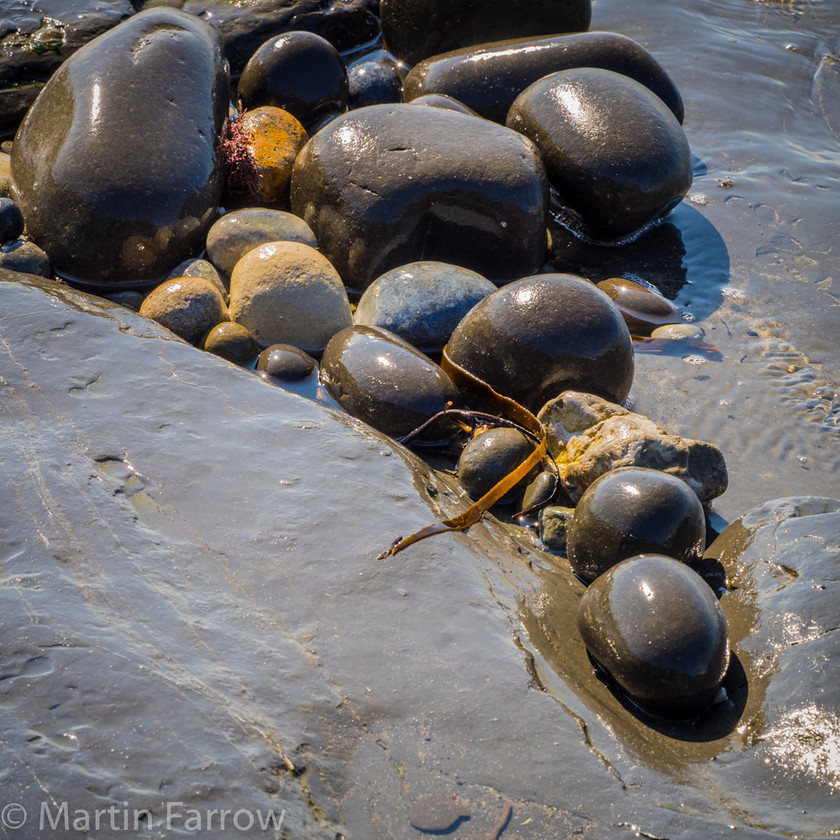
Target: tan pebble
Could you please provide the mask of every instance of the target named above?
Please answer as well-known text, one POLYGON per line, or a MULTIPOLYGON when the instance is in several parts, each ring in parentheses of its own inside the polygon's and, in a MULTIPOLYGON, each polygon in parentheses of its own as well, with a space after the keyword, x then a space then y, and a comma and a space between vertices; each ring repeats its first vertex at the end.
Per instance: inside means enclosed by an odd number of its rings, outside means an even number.
POLYGON ((152 290, 140 306, 140 314, 156 321, 190 343, 196 344, 217 324, 228 319, 228 312, 221 294, 212 283, 201 277, 183 276, 166 281, 152 290))
POLYGON ((232 320, 249 328, 262 347, 278 344, 291 344, 312 354, 320 355, 332 335, 353 324, 352 314, 344 285, 331 263, 315 249, 302 243, 284 241, 267 243, 251 250, 236 263, 231 276, 230 293, 230 314, 232 320))

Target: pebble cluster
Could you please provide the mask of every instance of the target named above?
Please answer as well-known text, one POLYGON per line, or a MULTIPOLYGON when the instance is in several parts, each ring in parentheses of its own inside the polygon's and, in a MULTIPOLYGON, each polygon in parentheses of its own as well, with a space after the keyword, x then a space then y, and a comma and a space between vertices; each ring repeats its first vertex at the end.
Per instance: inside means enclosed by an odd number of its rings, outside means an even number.
POLYGON ((0 267, 63 278, 140 310, 185 340, 282 385, 315 378, 341 408, 389 436, 404 437, 437 413, 451 412, 421 435, 427 441, 465 442, 454 469, 467 495, 478 500, 534 451, 536 441, 492 416, 492 409, 458 387, 440 363, 441 355, 540 417, 550 455, 500 501, 514 510, 539 513, 540 536, 549 548, 567 551, 572 570, 590 584, 580 605, 580 633, 592 656, 626 694, 657 714, 698 714, 714 697, 726 672, 729 654, 726 624, 711 588, 690 567, 705 547, 705 506, 727 487, 724 459, 715 446, 678 437, 623 407, 634 377, 633 337, 681 323, 680 311, 656 290, 627 277, 599 282, 552 271, 547 223, 553 213, 580 237, 618 245, 656 223, 686 195, 693 177, 681 97, 666 73, 643 47, 618 33, 589 32, 590 0, 380 0, 383 45, 344 58, 326 38, 304 31, 277 32, 252 51, 235 86, 217 30, 196 16, 168 7, 141 11, 83 46, 56 70, 20 125, 11 150, 11 198, 0 198, 0 267))

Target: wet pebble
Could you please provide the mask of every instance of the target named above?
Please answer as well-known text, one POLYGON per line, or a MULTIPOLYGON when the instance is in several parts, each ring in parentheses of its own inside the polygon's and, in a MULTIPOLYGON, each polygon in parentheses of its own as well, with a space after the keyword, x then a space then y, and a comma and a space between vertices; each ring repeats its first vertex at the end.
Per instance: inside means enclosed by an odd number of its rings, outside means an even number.
POLYGON ((348 82, 344 61, 329 41, 311 32, 291 31, 267 40, 251 57, 243 70, 238 86, 238 95, 242 108, 250 109, 266 105, 280 108, 292 114, 305 126, 309 126, 325 115, 345 111, 348 99, 348 82))
POLYGON ((389 49, 396 55, 411 64, 433 55, 468 46, 511 38, 584 31, 588 30, 591 17, 591 0, 380 0, 380 16, 383 34, 389 49))
POLYGON ((413 67, 404 81, 404 98, 407 102, 425 94, 446 94, 465 104, 485 118, 504 123, 511 105, 519 94, 531 84, 552 73, 578 67, 596 67, 617 72, 634 79, 649 88, 664 101, 681 123, 683 118, 683 104, 680 94, 666 72, 640 44, 620 34, 600 31, 566 35, 507 40, 453 51, 424 60, 413 67))
POLYGON ((298 153, 308 141, 309 137, 300 121, 287 111, 271 106, 262 106, 244 113, 232 124, 226 146, 227 176, 226 185, 228 193, 232 198, 243 198, 248 203, 284 206, 288 201, 292 167, 298 153))
POLYGON ((221 293, 208 281, 200 277, 185 277, 165 281, 150 292, 140 307, 140 314, 161 324, 191 344, 197 344, 214 326, 228 318, 228 311, 221 293))
POLYGON ((282 381, 297 381, 306 378, 318 370, 318 365, 315 359, 295 346, 287 344, 275 344, 263 350, 259 355, 256 367, 257 371, 266 375, 282 381))
POLYGON ((402 102, 402 76, 395 61, 380 57, 375 59, 368 59, 354 64, 348 69, 349 105, 353 109, 375 104, 402 102))
POLYGON ((45 277, 50 277, 52 273, 50 260, 46 253, 33 242, 19 238, 0 246, 0 268, 7 270, 37 275, 45 277))
POLYGON ((560 505, 551 505, 540 510, 538 519, 540 540, 550 550, 560 553, 565 553, 567 549, 568 528, 574 513, 574 508, 560 505))
POLYGON ((648 335, 658 326, 680 322, 680 311, 674 304, 658 292, 650 289, 640 283, 624 278, 610 278, 597 283, 597 287, 603 291, 616 303, 633 335, 648 335))
POLYGON ((173 279, 185 276, 196 277, 200 277, 206 280, 216 287, 223 296, 227 303, 228 295, 228 290, 218 271, 209 261, 198 258, 191 258, 184 261, 174 268, 169 274, 166 279, 173 279))
POLYGON ((524 511, 546 504, 554 495, 557 485, 557 477, 553 471, 549 470, 543 470, 529 483, 525 489, 520 508, 524 511))
POLYGON ((651 334, 651 338, 659 338, 677 341, 702 341, 705 336, 705 331, 700 327, 694 324, 678 323, 674 323, 657 327, 651 334))
POLYGON ((32 240, 46 251, 58 273, 91 285, 146 284, 160 280, 175 265, 199 249, 218 206, 224 182, 216 149, 229 102, 228 70, 215 28, 197 16, 169 8, 155 8, 137 13, 72 54, 51 77, 19 129, 12 152, 16 196, 32 240))
POLYGON ((253 334, 242 325, 231 322, 223 322, 214 327, 206 336, 203 343, 203 349, 236 364, 243 366, 250 364, 259 352, 259 346, 253 334))
MULTIPOLYGON (((343 330, 332 338, 324 352, 321 364, 321 379, 329 394, 349 413, 381 431, 394 437, 406 435, 451 402, 459 404, 459 391, 443 370, 430 359, 398 336, 381 329, 359 325, 343 330)), ((446 425, 441 423, 428 436, 435 438, 445 437, 446 425)))
POLYGON ((355 315, 355 323, 379 327, 397 334, 424 352, 441 352, 456 326, 473 306, 496 289, 493 283, 477 273, 455 265, 432 261, 419 261, 399 267, 383 274, 370 285, 359 301, 355 315))
POLYGON ((556 72, 532 84, 517 97, 510 109, 506 124, 532 139, 540 149, 551 183, 563 204, 587 233, 597 240, 614 240, 630 236, 672 209, 682 199, 692 183, 692 161, 689 146, 679 121, 658 96, 631 78, 605 69, 585 68, 556 72))
POLYGON ((461 820, 470 816, 470 809, 456 799, 437 795, 428 795, 419 797, 413 801, 409 809, 408 815, 411 825, 421 831, 428 832, 445 832, 453 828, 461 820))
POLYGON ((522 136, 493 123, 448 110, 396 104, 371 106, 346 113, 319 131, 301 152, 292 171, 291 209, 311 226, 320 246, 351 289, 363 290, 384 271, 421 259, 449 262, 475 270, 492 280, 508 280, 534 272, 545 262, 548 189, 543 166, 534 146, 522 136))
POLYGON ((266 243, 251 250, 237 262, 231 275, 230 294, 230 319, 247 327, 263 348, 279 343, 292 344, 312 354, 320 355, 333 335, 353 323, 352 314, 344 286, 336 270, 323 255, 305 243, 287 241, 266 243))
POLYGON ((589 282, 571 275, 547 274, 526 278, 503 287, 482 300, 467 314, 454 331, 447 348, 450 359, 492 386, 496 391, 512 398, 534 411, 567 388, 576 388, 620 402, 627 397, 633 379, 634 361, 630 335, 618 309, 608 297, 589 282))
MULTIPOLYGON (((534 443, 521 432, 512 428, 500 427, 481 432, 473 437, 464 448, 459 459, 457 471, 460 484, 472 499, 477 500, 526 460, 535 448, 534 443)), ((535 477, 539 470, 538 465, 501 499, 500 503, 504 504, 512 502, 535 477)))
POLYGON ((592 483, 579 501, 568 532, 568 556, 574 572, 589 582, 624 559, 643 553, 664 554, 686 563, 698 561, 705 547, 705 514, 696 493, 682 480, 655 469, 630 467, 611 470, 592 483))
POLYGON ((23 216, 19 208, 10 198, 0 197, 0 245, 16 240, 23 233, 24 225, 23 216))
POLYGON ((286 241, 300 242, 314 248, 318 246, 315 237, 308 225, 300 218, 290 213, 267 208, 245 208, 225 215, 218 219, 209 230, 206 243, 208 258, 221 273, 229 278, 237 261, 252 249, 267 242, 286 241))
POLYGON ((648 710, 670 717, 687 717, 699 712, 711 702, 723 681, 729 662, 729 646, 727 624, 716 597, 704 580, 687 566, 669 557, 652 554, 627 559, 598 577, 584 592, 579 605, 578 626, 587 650, 627 694, 648 710))

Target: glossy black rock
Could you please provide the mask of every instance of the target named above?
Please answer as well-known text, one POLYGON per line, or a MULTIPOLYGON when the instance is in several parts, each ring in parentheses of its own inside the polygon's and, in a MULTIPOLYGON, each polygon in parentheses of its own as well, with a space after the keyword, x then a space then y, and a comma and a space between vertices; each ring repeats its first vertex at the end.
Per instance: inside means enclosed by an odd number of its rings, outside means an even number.
POLYGON ((294 381, 305 379, 318 369, 317 361, 311 356, 301 349, 289 344, 275 344, 260 352, 256 367, 256 371, 283 381, 294 381))
POLYGON ((609 471, 592 483, 579 501, 568 531, 568 557, 575 572, 589 582, 624 559, 643 553, 660 553, 688 563, 698 560, 705 547, 705 518, 702 506, 695 492, 683 480, 655 469, 628 467, 609 471))
POLYGON ((386 270, 417 260, 437 260, 467 267, 493 280, 508 280, 532 273, 544 263, 546 247, 547 185, 543 165, 531 141, 496 124, 450 110, 399 105, 377 105, 344 114, 317 133, 299 155, 292 172, 291 209, 311 226, 321 248, 350 288, 363 289, 386 270))
POLYGON ((505 286, 482 300, 468 313, 455 330, 448 344, 447 353, 452 360, 492 386, 496 391, 511 397, 534 411, 566 389, 581 390, 620 403, 627 397, 633 379, 634 359, 630 335, 619 311, 608 297, 589 282, 570 275, 546 274, 527 278, 505 286))
POLYGON ((19 207, 10 199, 0 197, 0 245, 16 240, 23 232, 24 226, 24 222, 22 214, 19 207))
POLYGON ((445 51, 508 38, 586 31, 589 27, 591 15, 591 0, 380 0, 380 15, 383 33, 388 49, 411 64, 445 51))
POLYGON ((713 592, 701 577, 682 563, 666 556, 651 554, 625 560, 596 579, 584 593, 579 604, 578 627, 588 651, 626 693, 647 709, 669 717, 688 717, 704 709, 715 696, 727 671, 729 660, 729 644, 726 620, 713 592))
POLYGON ((216 146, 228 104, 228 70, 214 28, 194 16, 172 9, 154 9, 137 15, 78 50, 52 77, 19 129, 11 156, 16 196, 32 239, 47 252, 59 274, 85 283, 115 286, 147 283, 160 278, 199 247, 216 211, 222 188, 222 175, 217 163, 216 146))
POLYGON ((683 121, 684 109, 680 93, 666 72, 649 52, 634 40, 613 32, 587 32, 568 35, 515 39, 452 51, 429 58, 415 65, 404 80, 404 100, 409 101, 425 94, 435 93, 448 95, 465 104, 485 118, 504 123, 510 107, 518 95, 530 85, 547 75, 563 70, 581 67, 595 67, 623 74, 646 86, 661 98, 679 121, 683 121))
POLYGON ((348 78, 343 60, 336 50, 326 39, 309 32, 295 31, 279 35, 265 42, 248 61, 239 80, 238 91, 241 107, 248 109, 268 105, 280 108, 292 114, 306 127, 326 115, 344 111, 348 100, 348 78))
MULTIPOLYGON (((480 498, 527 459, 534 449, 534 443, 517 429, 500 427, 483 432, 473 437, 467 444, 461 454, 458 464, 458 477, 461 485, 471 498, 476 500, 480 498)), ((501 503, 511 502, 521 493, 529 481, 534 478, 539 469, 538 465, 501 499, 501 503)))
POLYGON ((692 184, 692 161, 688 142, 677 119, 658 96, 629 77, 607 70, 583 67, 551 74, 529 86, 517 97, 508 114, 507 125, 531 138, 540 149, 550 180, 561 202, 595 240, 613 240, 633 235, 676 206, 692 184))
POLYGON ((365 326, 355 326, 344 329, 332 338, 324 351, 321 367, 321 379, 330 395, 349 413, 385 433, 394 436, 405 435, 420 425, 432 415, 445 408, 447 403, 459 401, 457 388, 441 368, 402 339, 387 331, 365 326))

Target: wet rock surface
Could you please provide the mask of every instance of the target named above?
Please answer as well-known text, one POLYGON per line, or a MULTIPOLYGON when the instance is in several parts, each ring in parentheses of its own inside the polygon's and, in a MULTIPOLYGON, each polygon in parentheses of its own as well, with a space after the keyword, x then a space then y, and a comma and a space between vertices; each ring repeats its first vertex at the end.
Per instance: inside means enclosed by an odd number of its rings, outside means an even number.
POLYGON ((291 210, 309 224, 326 256, 332 261, 349 288, 362 290, 385 271, 419 259, 451 262, 479 272, 493 281, 530 275, 544 262, 547 209, 547 185, 542 164, 533 145, 515 132, 453 111, 379 104, 340 116, 315 135, 296 160, 292 178, 291 210))
POLYGON ((595 67, 620 73, 648 87, 662 99, 681 123, 684 115, 682 98, 669 76, 654 58, 639 44, 626 36, 610 32, 589 32, 569 35, 509 40, 456 50, 429 58, 416 64, 405 78, 404 99, 409 102, 422 95, 434 94, 448 95, 463 103, 484 117, 503 124, 516 97, 531 84, 552 73, 578 67, 595 67))
POLYGON ((228 318, 228 311, 221 293, 213 284, 201 277, 184 276, 168 280, 156 287, 144 300, 140 308, 140 314, 153 320, 164 326, 191 344, 196 344, 215 326, 228 318))
POLYGON ((445 51, 506 38, 584 31, 589 28, 591 13, 591 0, 491 0, 485 3, 478 0, 433 0, 427 3, 420 0, 380 0, 380 14, 384 38, 389 49, 410 64, 445 51))
POLYGON ((18 206, 10 198, 0 198, 0 245, 7 243, 16 239, 23 233, 24 225, 23 217, 18 206))
POLYGON ((496 287, 481 275, 458 266, 432 261, 420 261, 396 268, 378 277, 367 289, 360 299, 355 314, 355 323, 383 328, 400 336, 424 352, 441 352, 456 326, 475 304, 494 291, 496 287))
POLYGON ((624 278, 610 278, 598 283, 597 287, 606 293, 618 306, 632 334, 637 335, 647 335, 660 326, 672 324, 681 325, 680 312, 676 306, 661 294, 637 282, 624 278))
POLYGON ((31 238, 47 252, 56 270, 82 282, 116 287, 154 282, 197 249, 214 217, 223 185, 216 157, 216 145, 226 111, 228 95, 227 71, 215 31, 201 20, 170 8, 138 14, 77 52, 59 68, 18 131, 12 153, 15 193, 31 238))
POLYGON ((549 451, 557 461, 563 487, 576 504, 587 488, 597 479, 612 469, 623 467, 647 467, 663 471, 686 482, 704 505, 722 494, 728 485, 728 474, 723 454, 714 444, 683 438, 670 433, 650 419, 591 394, 567 391, 547 403, 537 415, 547 432, 549 451))
POLYGON ((460 401, 457 389, 441 368, 401 338, 384 330, 366 326, 353 326, 340 332, 332 338, 323 355, 321 367, 321 379, 329 393, 346 411, 386 434, 396 437, 408 434, 432 415, 446 407, 447 403, 460 401))
POLYGON ((585 231, 597 240, 615 240, 635 233, 673 208, 692 186, 692 163, 688 142, 677 119, 654 93, 629 77, 607 70, 583 68, 562 71, 545 77, 524 90, 512 104, 505 124, 533 139, 542 154, 552 186, 557 190, 560 202, 579 219, 585 231))
POLYGON ((624 691, 645 707, 669 717, 690 717, 709 705, 719 690, 729 665, 729 639, 725 617, 712 590, 698 574, 672 558, 655 554, 646 554, 625 560, 598 577, 581 598, 578 616, 579 629, 587 649, 624 691))
POLYGON ((298 348, 288 344, 275 344, 260 352, 256 368, 259 372, 283 381, 294 381, 308 377, 318 369, 318 364, 312 357, 298 348))
POLYGON ((639 554, 662 554, 689 564, 698 561, 705 547, 706 528, 704 512, 696 493, 683 481, 659 470, 630 467, 611 470, 589 485, 576 507, 568 532, 567 553, 574 572, 590 582, 621 561, 639 554))
POLYGON ((446 351, 453 361, 489 384, 498 392, 507 395, 535 411, 546 402, 570 387, 607 396, 618 402, 624 400, 630 389, 633 376, 633 352, 627 328, 618 310, 606 295, 585 280, 569 275, 547 274, 527 278, 503 287, 477 304, 455 329, 446 351))
MULTIPOLYGON (((526 460, 534 449, 534 443, 519 431, 511 428, 498 428, 488 430, 474 436, 464 448, 458 462, 458 478, 462 486, 471 498, 477 500, 526 460)), ((513 488, 499 502, 503 504, 512 501, 522 492, 530 480, 536 476, 529 474, 513 488)))
POLYGON ((259 345, 251 332, 241 325, 230 322, 225 322, 217 325, 206 335, 202 346, 204 350, 239 365, 245 365, 253 361, 259 352, 259 345))

